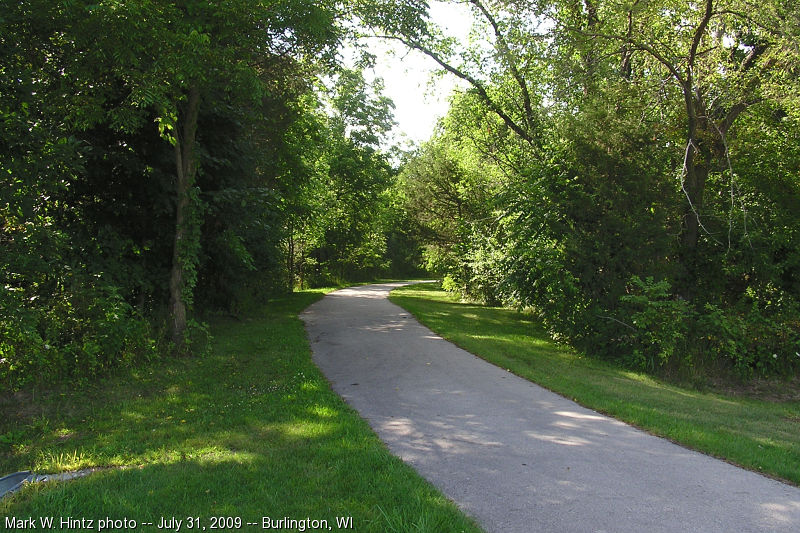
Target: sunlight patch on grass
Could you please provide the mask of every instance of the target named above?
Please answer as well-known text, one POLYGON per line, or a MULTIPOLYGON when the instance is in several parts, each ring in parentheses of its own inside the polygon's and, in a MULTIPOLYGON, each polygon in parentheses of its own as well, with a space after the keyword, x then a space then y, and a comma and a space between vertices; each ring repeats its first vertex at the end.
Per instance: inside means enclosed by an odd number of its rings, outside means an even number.
POLYGON ((339 412, 336 411, 327 406, 323 406, 315 405, 316 406, 309 407, 308 410, 309 413, 323 418, 334 418, 339 416, 339 412))
MULTIPOLYGON (((235 451, 229 449, 222 451, 206 451, 194 454, 187 455, 185 459, 195 460, 201 465, 207 466, 228 463, 236 463, 240 465, 253 464, 257 463, 260 458, 258 454, 239 450, 235 451)), ((182 455, 180 460, 185 460, 182 455)))
POLYGON ((326 436, 332 434, 336 429, 334 425, 330 423, 314 422, 307 421, 297 422, 293 422, 277 425, 276 429, 286 436, 296 438, 316 438, 326 436))
POLYGON ((312 381, 304 381, 300 386, 301 390, 306 391, 315 391, 320 390, 320 383, 312 381))
POLYGON ((629 371, 621 370, 620 372, 621 376, 630 380, 636 381, 653 385, 657 384, 655 380, 652 377, 645 374, 629 371))
POLYGON ((63 452, 52 450, 43 450, 38 456, 35 463, 37 471, 41 471, 45 473, 53 473, 77 470, 90 466, 93 466, 90 454, 82 450, 75 450, 63 452))

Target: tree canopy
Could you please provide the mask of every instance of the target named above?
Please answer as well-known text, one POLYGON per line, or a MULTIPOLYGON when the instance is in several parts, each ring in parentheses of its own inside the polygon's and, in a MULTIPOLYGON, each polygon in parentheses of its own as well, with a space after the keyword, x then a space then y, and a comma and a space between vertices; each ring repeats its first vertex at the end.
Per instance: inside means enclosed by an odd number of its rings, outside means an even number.
POLYGON ((652 371, 682 373, 732 371, 744 376, 796 373, 800 366, 800 180, 800 15, 790 0, 705 0, 687 3, 665 0, 452 0, 470 8, 475 23, 470 43, 449 38, 429 16, 427 2, 240 0, 221 2, 141 0, 3 1, 0 31, 0 377, 16 389, 39 376, 88 378, 116 365, 144 362, 171 347, 178 353, 201 353, 208 313, 239 313, 282 290, 392 275, 440 274, 446 287, 487 303, 515 306, 537 314, 555 337, 594 355, 652 371), (393 105, 369 71, 369 49, 353 64, 344 64, 341 47, 366 34, 400 42, 431 57, 446 74, 466 81, 431 140, 409 153, 392 152, 386 141, 394 124, 393 105))
POLYGON ((790 3, 713 0, 692 3, 628 1, 509 1, 469 0, 479 37, 470 47, 446 38, 433 26, 426 31, 390 35, 434 59, 446 71, 468 82, 469 88, 456 98, 440 132, 404 170, 401 182, 427 243, 427 255, 452 288, 489 302, 502 302, 536 311, 554 335, 592 353, 637 367, 668 372, 695 372, 726 365, 743 375, 795 372, 800 362, 795 227, 787 210, 799 197, 796 135, 798 91, 798 12, 790 3), (471 205, 477 198, 485 198, 465 216, 451 206, 471 205), (484 178, 468 186, 463 179, 473 172, 484 178))
POLYGON ((383 23, 405 24, 409 14, 383 4, 278 0, 222 2, 109 1, 4 2, 0 28, 0 112, 3 131, 0 146, 2 245, 0 296, 0 375, 15 388, 37 377, 92 376, 110 367, 152 357, 170 343, 178 352, 197 351, 205 331, 201 318, 214 310, 235 313, 276 291, 291 290, 297 283, 330 283, 389 269, 383 211, 393 170, 381 145, 382 133, 392 125, 392 107, 375 86, 341 63, 338 50, 353 33, 353 16, 378 16, 383 23), (335 79, 334 87, 326 87, 323 78, 335 79))

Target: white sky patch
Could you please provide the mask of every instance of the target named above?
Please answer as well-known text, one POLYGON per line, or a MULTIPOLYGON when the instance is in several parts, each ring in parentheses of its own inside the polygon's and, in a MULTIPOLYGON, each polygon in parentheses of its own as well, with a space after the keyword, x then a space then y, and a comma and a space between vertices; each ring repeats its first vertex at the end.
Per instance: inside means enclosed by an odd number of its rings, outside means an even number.
MULTIPOLYGON (((408 142, 418 144, 429 139, 435 128, 437 121, 446 114, 449 107, 449 97, 455 87, 465 87, 462 82, 450 74, 435 76, 440 67, 431 59, 419 52, 408 50, 402 43, 373 38, 368 41, 368 50, 377 56, 374 74, 384 79, 385 85, 384 94, 395 102, 395 119, 398 124, 395 129, 394 141, 402 145, 408 142)), ((461 4, 453 4, 431 1, 431 20, 441 27, 446 34, 466 43, 472 24, 472 18, 468 6, 461 4)))

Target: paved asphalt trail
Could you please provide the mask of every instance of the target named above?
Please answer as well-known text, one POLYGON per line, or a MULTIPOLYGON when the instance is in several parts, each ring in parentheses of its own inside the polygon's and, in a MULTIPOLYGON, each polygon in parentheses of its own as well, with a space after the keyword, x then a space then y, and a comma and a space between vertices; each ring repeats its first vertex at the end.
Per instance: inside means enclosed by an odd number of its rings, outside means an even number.
POLYGON ((331 293, 303 313, 315 360, 336 391, 368 421, 390 449, 444 492, 489 532, 729 532, 763 531, 800 532, 800 490, 678 446, 587 409, 487 363, 440 338, 385 298, 389 291, 403 283, 353 287, 331 293))

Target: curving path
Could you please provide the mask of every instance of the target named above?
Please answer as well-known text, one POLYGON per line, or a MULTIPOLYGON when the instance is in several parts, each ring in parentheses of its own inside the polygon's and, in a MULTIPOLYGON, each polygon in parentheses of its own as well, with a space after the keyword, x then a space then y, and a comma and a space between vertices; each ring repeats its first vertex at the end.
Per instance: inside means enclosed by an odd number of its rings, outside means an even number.
POLYGON ((440 338, 387 299, 388 292, 403 282, 350 288, 331 293, 301 314, 311 342, 314 360, 341 396, 365 418, 393 452, 439 488, 490 532, 733 532, 800 532, 800 489, 773 480, 683 448, 585 408, 488 363, 440 338))

